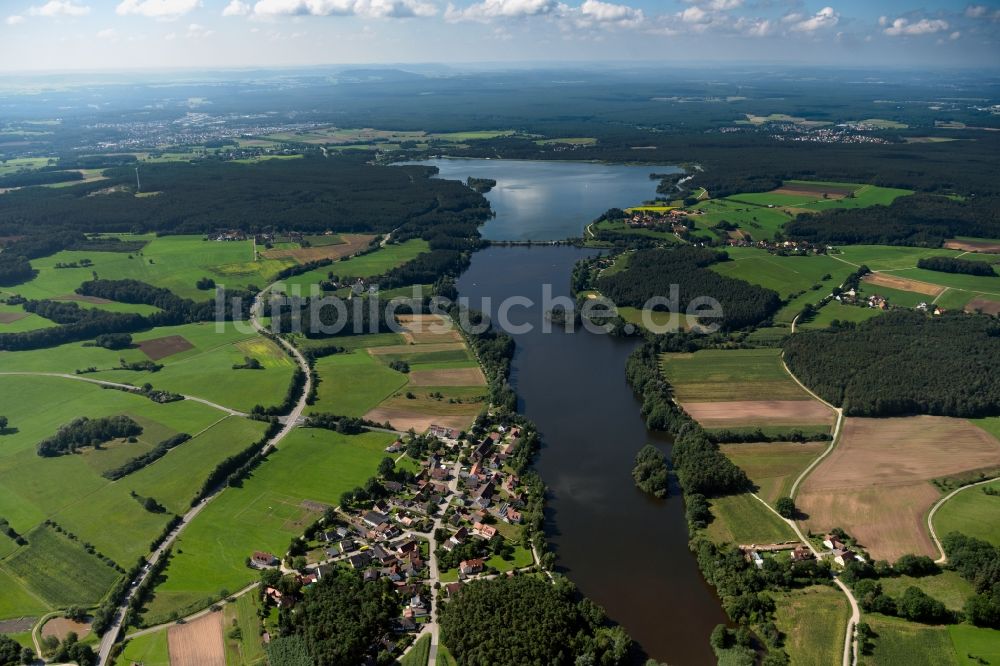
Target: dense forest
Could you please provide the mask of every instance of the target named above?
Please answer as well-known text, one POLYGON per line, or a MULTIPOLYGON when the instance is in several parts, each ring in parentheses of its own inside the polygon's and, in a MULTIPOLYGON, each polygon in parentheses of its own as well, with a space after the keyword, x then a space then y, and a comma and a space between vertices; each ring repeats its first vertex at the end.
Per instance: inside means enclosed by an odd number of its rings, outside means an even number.
POLYGON ((76 452, 80 447, 97 446, 117 438, 130 438, 138 436, 143 432, 143 428, 128 416, 120 415, 93 419, 86 417, 80 417, 60 427, 56 434, 41 441, 37 447, 38 456, 53 457, 76 452))
POLYGON ((973 585, 976 594, 968 600, 964 609, 969 621, 978 626, 1000 629, 1000 549, 985 541, 953 532, 944 537, 942 544, 950 564, 959 574, 973 585))
POLYGON ((597 279, 597 288, 617 305, 643 307, 653 296, 670 297, 672 284, 679 287, 678 306, 683 313, 694 299, 701 297, 712 297, 720 303, 722 312, 720 319, 706 319, 708 325, 719 323, 723 329, 736 329, 760 323, 779 309, 781 304, 779 295, 774 291, 740 280, 721 275, 707 268, 711 264, 728 259, 726 253, 703 248, 686 246, 675 249, 640 250, 630 255, 627 269, 597 279))
POLYGON ((987 277, 993 277, 997 275, 993 266, 986 262, 961 259, 956 257, 936 256, 918 259, 917 268, 949 273, 972 275, 987 277))
POLYGON ((583 664, 602 664, 609 666, 626 663, 633 643, 621 628, 609 626, 603 610, 588 600, 577 601, 577 591, 567 580, 560 578, 553 584, 532 576, 516 576, 474 581, 464 586, 458 595, 443 606, 440 612, 441 638, 459 663, 474 666, 522 666, 526 664, 564 665, 583 664))
POLYGON ((371 648, 390 628, 390 620, 397 616, 399 611, 397 598, 387 578, 375 583, 364 583, 359 575, 353 572, 334 568, 324 575, 292 613, 282 612, 283 634, 301 636, 313 663, 333 665, 365 663, 367 658, 375 658, 371 648))
POLYGON ((203 233, 219 229, 291 229, 316 232, 343 231, 386 233, 403 226, 402 235, 425 236, 430 240, 439 234, 441 224, 476 225, 489 215, 487 200, 460 182, 431 178, 435 170, 421 166, 384 167, 366 164, 367 155, 342 154, 331 158, 311 157, 293 160, 271 160, 252 165, 215 161, 142 165, 140 169, 144 192, 158 192, 158 196, 135 198, 135 168, 115 167, 104 171, 108 179, 71 188, 30 188, 8 192, 0 209, 0 235, 29 234, 56 227, 94 232, 95 220, 100 220, 100 231, 184 233, 203 233), (115 186, 124 186, 124 191, 92 195, 115 186))
POLYGON ((945 240, 958 236, 1000 238, 1000 206, 995 199, 978 197, 967 200, 960 200, 934 195, 920 194, 898 198, 888 206, 874 206, 865 208, 833 209, 800 215, 784 227, 786 236, 819 244, 871 244, 940 247, 945 240))
POLYGON ((1000 322, 990 316, 955 314, 932 318, 918 312, 891 312, 858 325, 844 324, 827 330, 802 332, 784 341, 785 359, 791 371, 804 383, 826 400, 843 408, 848 416, 889 416, 925 414, 971 417, 1000 414, 1000 322))

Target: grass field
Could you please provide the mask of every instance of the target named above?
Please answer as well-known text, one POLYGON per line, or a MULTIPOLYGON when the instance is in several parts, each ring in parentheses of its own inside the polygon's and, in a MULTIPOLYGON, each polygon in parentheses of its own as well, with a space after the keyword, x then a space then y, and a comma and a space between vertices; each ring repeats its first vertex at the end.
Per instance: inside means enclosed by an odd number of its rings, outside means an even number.
POLYGON ((421 239, 411 239, 399 244, 391 244, 374 252, 357 257, 335 262, 330 265, 283 280, 287 291, 294 286, 300 287, 305 295, 309 286, 327 279, 328 272, 341 277, 368 278, 382 274, 413 259, 420 254, 429 251, 428 242, 421 239))
POLYGON ((968 488, 958 493, 939 508, 934 517, 934 527, 940 536, 955 531, 987 541, 1000 548, 1000 496, 985 494, 982 489, 991 488, 1000 492, 1000 481, 989 484, 968 488))
POLYGON ((26 534, 28 545, 20 549, 0 565, 11 576, 19 580, 23 586, 55 608, 78 604, 86 607, 97 603, 120 576, 118 572, 94 556, 87 553, 82 545, 46 526, 42 526, 26 534))
POLYGON ((776 606, 776 626, 785 636, 784 648, 795 666, 831 666, 840 663, 850 611, 847 600, 841 592, 831 586, 818 585, 782 593, 772 593, 776 606))
POLYGON ((429 657, 431 642, 431 636, 427 634, 418 639, 411 649, 399 662, 400 666, 427 666, 429 657))
POLYGON ((691 354, 685 353, 664 354, 661 358, 661 367, 664 374, 673 387, 676 399, 681 402, 698 402, 756 400, 765 397, 772 400, 811 400, 810 396, 789 376, 782 366, 780 349, 770 348, 755 349, 719 350, 701 350, 691 354))
POLYGON ((950 625, 948 630, 959 664, 971 666, 980 666, 984 664, 1000 665, 1000 631, 992 629, 980 628, 966 624, 950 625))
POLYGON ((706 229, 724 221, 737 224, 742 232, 750 234, 753 240, 771 240, 784 224, 792 220, 794 216, 784 211, 740 202, 734 198, 710 199, 699 203, 693 207, 694 210, 703 211, 704 215, 694 216, 697 229, 706 229))
POLYGON ((146 619, 151 623, 166 620, 175 612, 181 615, 204 606, 209 598, 217 598, 221 590, 235 591, 257 578, 256 572, 245 565, 246 558, 255 550, 264 550, 280 555, 286 551, 290 538, 299 534, 318 516, 302 505, 304 499, 336 506, 342 493, 364 483, 375 471, 394 435, 377 433, 347 436, 325 430, 297 429, 290 434, 276 451, 238 488, 230 488, 205 508, 183 533, 174 550, 174 556, 165 571, 166 580, 157 588, 146 619))
POLYGON ((833 321, 860 323, 884 313, 879 309, 857 306, 845 305, 836 301, 832 300, 822 307, 816 315, 807 321, 798 320, 797 327, 808 330, 826 328, 830 326, 833 321))
POLYGON ((326 412, 349 416, 362 416, 407 384, 408 379, 406 374, 394 370, 362 349, 348 353, 337 354, 317 360, 315 367, 321 381, 317 388, 318 398, 310 411, 314 413, 326 412))
POLYGON ((937 575, 914 578, 907 576, 900 576, 880 579, 883 588, 886 593, 896 598, 900 597, 908 587, 914 586, 919 588, 929 595, 942 602, 951 611, 961 611, 966 601, 975 593, 971 584, 960 576, 956 571, 944 570, 937 575))
POLYGON ((763 499, 773 506, 778 498, 789 495, 794 480, 811 462, 827 448, 828 442, 797 443, 781 442, 753 443, 724 444, 719 447, 727 457, 744 470, 758 488, 757 494, 763 499))
POLYGON ((72 374, 77 369, 95 367, 100 371, 87 376, 96 379, 139 385, 150 381, 156 388, 204 398, 237 410, 248 411, 256 404, 271 405, 280 401, 286 392, 294 370, 294 363, 275 344, 252 331, 242 332, 229 322, 220 333, 213 322, 156 328, 132 335, 135 344, 170 336, 180 336, 194 347, 157 360, 166 367, 155 373, 116 369, 122 357, 128 362, 144 361, 150 358, 139 348, 114 351, 72 343, 48 349, 19 352, 5 355, 3 371, 59 372, 72 374), (242 364, 247 355, 262 362, 263 370, 233 370, 233 364, 242 364))
POLYGON ((706 529, 708 536, 717 543, 727 542, 739 545, 779 543, 796 539, 794 530, 749 493, 711 499, 710 503, 714 519, 706 529))
POLYGON ((18 618, 25 616, 35 616, 40 615, 51 609, 50 604, 28 589, 25 584, 8 572, 0 562, 0 589, 4 590, 0 598, 0 619, 18 618))
POLYGON ((126 643, 121 655, 115 663, 125 666, 132 664, 141 664, 145 666, 171 666, 168 652, 167 629, 131 639, 126 643))
POLYGON ((872 628, 876 634, 874 650, 871 655, 859 655, 859 664, 863 666, 944 666, 960 664, 947 627, 923 625, 876 614, 865 614, 864 619, 872 628))
POLYGON ((223 631, 226 637, 227 664, 236 664, 242 666, 254 666, 268 663, 260 633, 261 622, 258 615, 259 603, 259 596, 256 590, 238 597, 233 603, 228 603, 225 608, 223 631), (240 639, 229 638, 229 632, 236 627, 240 628, 240 639))
POLYGON ((7 290, 34 299, 50 298, 72 294, 81 283, 92 279, 92 273, 97 272, 102 279, 135 279, 168 289, 183 297, 200 301, 212 299, 212 293, 198 290, 194 284, 202 277, 212 277, 218 283, 231 288, 242 288, 249 284, 265 286, 279 270, 295 264, 290 260, 266 260, 254 261, 252 241, 206 241, 200 236, 167 236, 153 239, 138 253, 133 254, 112 252, 64 251, 48 257, 33 260, 32 264, 40 273, 32 281, 7 290), (55 264, 76 262, 86 257, 94 263, 92 267, 54 269, 55 264))

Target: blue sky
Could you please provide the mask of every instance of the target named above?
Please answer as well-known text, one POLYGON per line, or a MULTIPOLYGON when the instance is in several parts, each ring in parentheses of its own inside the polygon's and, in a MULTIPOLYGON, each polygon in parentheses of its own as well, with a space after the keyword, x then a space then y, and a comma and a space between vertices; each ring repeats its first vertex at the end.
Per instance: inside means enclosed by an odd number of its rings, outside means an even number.
POLYGON ((0 70, 275 66, 356 63, 555 61, 650 61, 688 64, 723 61, 886 66, 996 66, 1000 59, 1000 2, 927 0, 541 0, 1 0, 0 5, 0 70))

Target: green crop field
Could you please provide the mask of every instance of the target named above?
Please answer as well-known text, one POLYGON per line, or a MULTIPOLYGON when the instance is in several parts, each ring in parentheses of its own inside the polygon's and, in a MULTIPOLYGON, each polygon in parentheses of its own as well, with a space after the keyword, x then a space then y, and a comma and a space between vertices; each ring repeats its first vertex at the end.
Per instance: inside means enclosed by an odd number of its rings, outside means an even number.
POLYGON ((393 268, 403 265, 429 249, 428 242, 421 239, 411 239, 399 244, 391 244, 374 252, 360 256, 338 261, 330 265, 291 277, 283 281, 287 288, 297 284, 303 289, 327 279, 328 272, 343 278, 348 277, 367 278, 383 274, 393 268))
POLYGON ((874 640, 875 647, 871 655, 859 655, 859 663, 863 666, 946 666, 959 664, 948 628, 943 626, 932 626, 919 624, 877 614, 865 614, 864 619, 872 628, 877 636, 874 640))
POLYGON ((428 634, 419 638, 408 653, 403 657, 399 661, 400 666, 427 666, 429 657, 431 642, 431 636, 428 634))
POLYGON ((778 516, 772 512, 761 502, 749 493, 710 499, 711 509, 714 519, 706 529, 708 536, 717 543, 748 544, 758 544, 779 543, 796 539, 794 531, 778 516))
POLYGON ((758 488, 757 493, 761 498, 773 505, 778 498, 789 495, 794 480, 809 464, 827 448, 828 442, 795 443, 791 442, 774 442, 770 443, 748 443, 724 444, 719 447, 727 457, 744 470, 758 488))
POLYGON ((883 311, 878 309, 859 306, 846 305, 833 300, 822 307, 816 315, 807 321, 798 320, 797 326, 806 329, 814 329, 827 328, 834 320, 858 323, 868 320, 883 313, 883 311))
POLYGON ((726 197, 729 201, 763 207, 767 206, 798 208, 817 211, 838 208, 863 208, 876 205, 888 205, 901 196, 913 194, 912 190, 844 183, 828 183, 820 181, 793 181, 787 181, 787 185, 813 186, 819 189, 830 189, 851 192, 849 196, 838 198, 824 198, 811 193, 792 193, 778 192, 742 193, 726 197))
POLYGON ((862 280, 859 291, 862 296, 875 295, 879 295, 885 297, 889 302, 891 306, 910 308, 916 307, 919 303, 930 303, 934 297, 929 295, 916 292, 906 291, 874 284, 862 280))
POLYGON ((29 543, 0 564, 9 575, 20 580, 25 588, 48 603, 52 607, 65 607, 73 604, 88 606, 97 603, 120 576, 115 569, 87 552, 82 545, 46 526, 42 526, 24 535, 29 543))
POLYGON ((267 663, 265 652, 260 633, 261 621, 258 615, 259 606, 259 593, 255 590, 236 598, 235 602, 227 604, 225 610, 224 631, 228 634, 234 626, 240 629, 240 639, 226 637, 227 663, 237 664, 241 666, 254 666, 267 663))
POLYGON ((804 666, 829 666, 840 662, 850 610, 845 596, 834 587, 817 585, 782 593, 772 593, 776 606, 776 626, 785 636, 784 647, 793 664, 804 666))
POLYGON ((310 410, 314 413, 325 412, 349 416, 362 416, 408 383, 407 375, 392 369, 363 350, 338 354, 319 359, 314 366, 321 380, 317 388, 318 398, 310 410))
POLYGON ((333 339, 311 339, 300 336, 295 339, 296 346, 303 351, 332 344, 350 351, 377 347, 401 345, 405 343, 405 339, 399 333, 378 333, 371 334, 343 336, 333 339))
POLYGON ((1000 296, 1000 276, 986 277, 982 276, 948 273, 917 268, 895 270, 891 274, 899 277, 972 292, 979 292, 996 296, 1000 296))
POLYGON ((994 483, 968 488, 961 491, 939 508, 934 517, 935 529, 941 536, 955 531, 990 542, 1000 548, 1000 496, 986 494, 982 489, 989 488, 1000 492, 1000 480, 994 483))
POLYGON ((780 358, 780 349, 772 348, 725 350, 702 350, 689 354, 685 353, 665 354, 661 357, 661 366, 666 377, 673 387, 677 400, 695 402, 712 401, 756 400, 763 396, 775 400, 806 400, 810 398, 785 371, 780 358))
POLYGON ((4 590, 0 598, 0 619, 6 619, 40 615, 50 610, 50 605, 28 589, 23 583, 6 571, 2 562, 0 562, 0 589, 4 590))
POLYGON ((1000 631, 993 629, 975 627, 967 624, 958 624, 948 626, 948 633, 951 639, 959 664, 971 666, 981 666, 985 664, 1000 664, 1000 631))
POLYGON ((94 271, 103 279, 135 279, 168 289, 183 297, 201 301, 212 299, 213 293, 198 290, 194 284, 202 277, 212 277, 219 284, 232 288, 242 288, 249 284, 267 285, 278 271, 294 264, 292 260, 254 260, 252 241, 208 241, 199 236, 166 236, 151 240, 139 253, 76 251, 63 251, 48 257, 32 260, 32 264, 39 272, 37 277, 27 283, 7 290, 35 299, 60 297, 70 294, 83 282, 90 280, 94 271), (73 263, 85 258, 91 259, 93 267, 54 269, 56 263, 73 263))
POLYGON ((141 664, 145 666, 170 666, 168 647, 167 628, 152 633, 130 639, 126 642, 117 663, 125 665, 132 664, 141 664))
POLYGON ((23 332, 57 325, 51 321, 33 313, 26 313, 20 305, 9 305, 5 303, 0 303, 0 333, 6 333, 23 332), (17 320, 4 322, 3 314, 21 316, 17 320))
POLYGON ((911 586, 919 588, 932 597, 942 602, 950 611, 961 611, 967 601, 974 593, 973 586, 956 572, 949 570, 945 570, 936 575, 917 578, 907 576, 889 577, 880 580, 885 592, 891 596, 898 598, 911 586))
POLYGON ((255 549, 283 555, 292 537, 299 535, 319 515, 302 504, 305 499, 335 506, 343 492, 363 484, 373 474, 395 436, 384 433, 368 433, 352 436, 316 429, 297 429, 290 434, 273 454, 240 487, 227 489, 195 518, 177 542, 172 559, 165 571, 166 580, 157 588, 146 619, 151 623, 168 619, 175 612, 181 615, 205 605, 206 600, 218 598, 221 589, 233 592, 257 578, 257 573, 245 565, 245 561, 255 549))
POLYGON ((194 347, 157 360, 166 367, 154 373, 117 369, 121 357, 129 362, 144 361, 150 358, 139 348, 114 351, 72 343, 48 349, 19 352, 5 356, 4 370, 72 373, 76 370, 94 367, 100 371, 86 376, 90 378, 139 385, 148 382, 158 388, 207 399, 237 410, 248 411, 256 404, 271 405, 281 401, 286 392, 294 370, 294 363, 275 344, 252 331, 242 332, 232 323, 227 323, 220 332, 214 322, 157 328, 132 335, 136 344, 169 336, 180 336, 194 347), (242 364, 247 356, 258 359, 264 370, 233 370, 233 364, 242 364))
POLYGON ((869 185, 863 185, 855 191, 853 197, 838 199, 822 199, 806 205, 804 207, 815 210, 824 210, 834 208, 863 208, 876 205, 889 205, 899 197, 913 194, 912 190, 882 187, 869 185))
MULTIPOLYGON (((940 248, 926 248, 899 246, 860 245, 846 245, 838 247, 835 256, 856 266, 864 265, 874 271, 915 268, 919 259, 936 256, 958 257, 962 252, 940 248)), ((970 254, 962 258, 970 258, 970 254)))

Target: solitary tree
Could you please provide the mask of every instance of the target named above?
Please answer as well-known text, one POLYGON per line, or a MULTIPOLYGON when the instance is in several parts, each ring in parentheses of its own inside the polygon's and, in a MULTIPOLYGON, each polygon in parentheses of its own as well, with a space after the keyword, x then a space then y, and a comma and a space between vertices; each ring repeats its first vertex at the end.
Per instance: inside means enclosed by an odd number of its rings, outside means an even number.
POLYGON ((796 513, 796 507, 792 497, 780 497, 776 503, 776 509, 781 516, 790 519, 794 517, 796 513))
POLYGON ((8 417, 4 416, 0 416, 0 433, 4 432, 5 431, 7 427, 9 422, 8 417))

